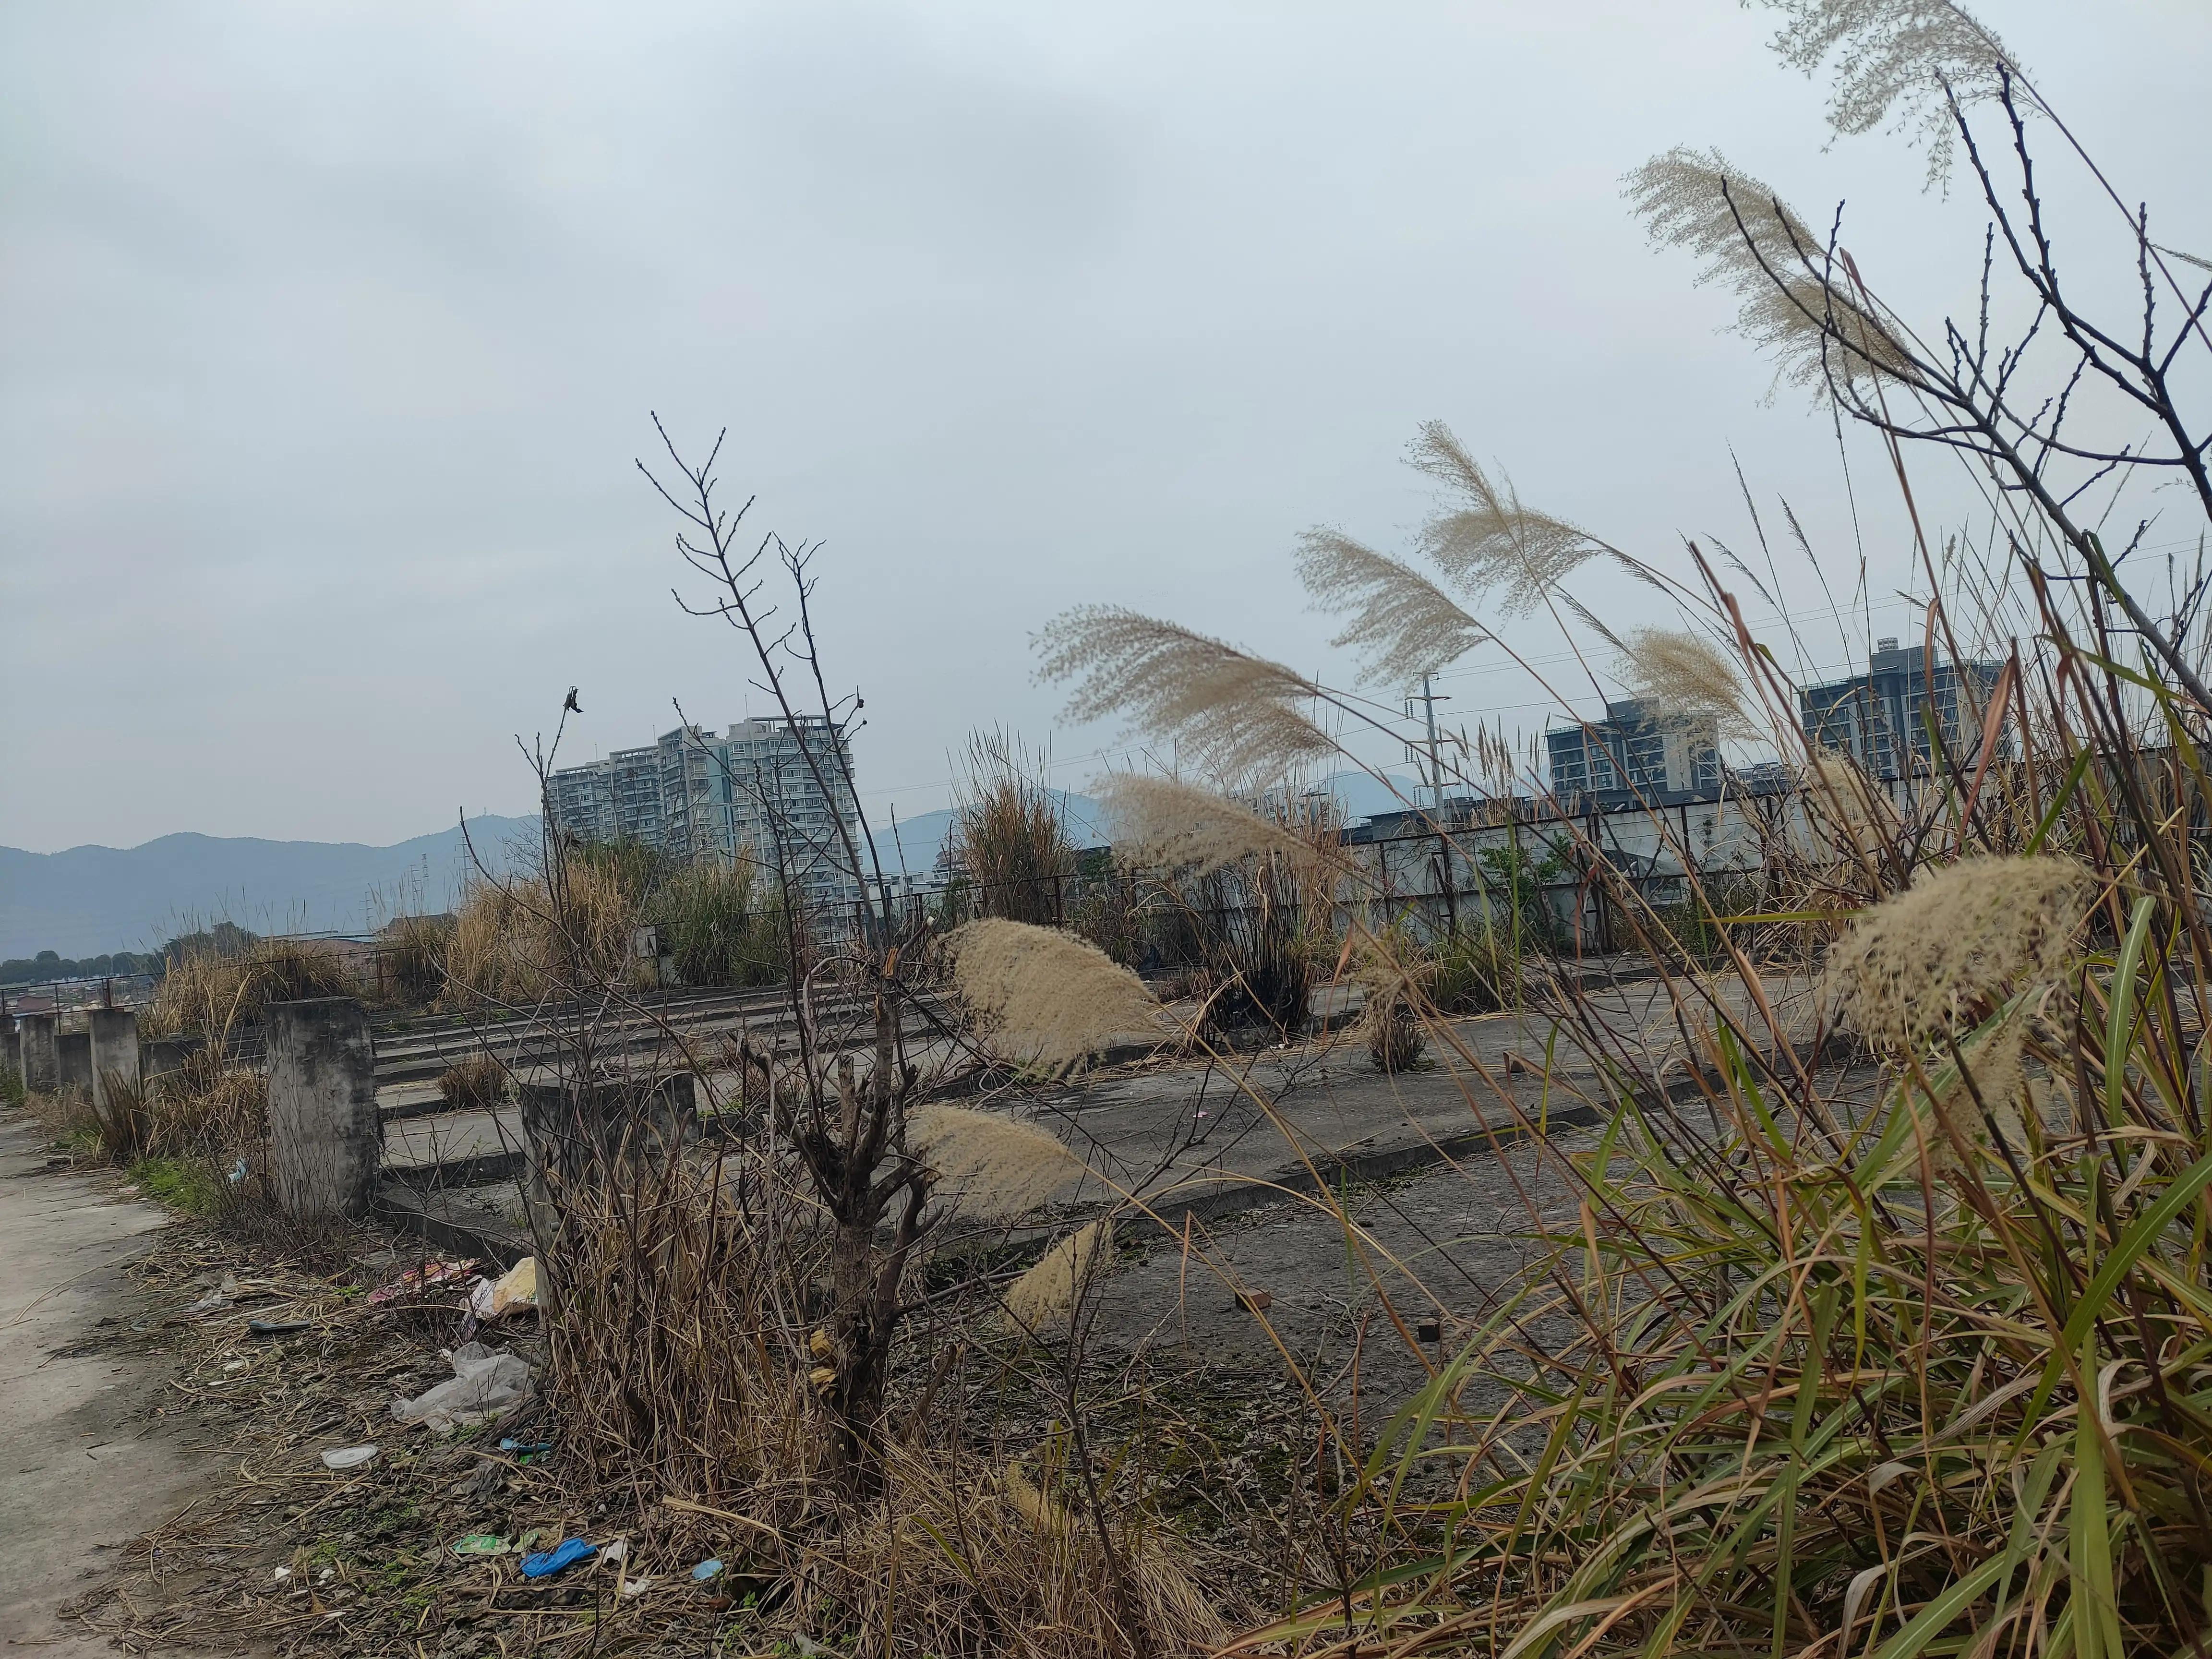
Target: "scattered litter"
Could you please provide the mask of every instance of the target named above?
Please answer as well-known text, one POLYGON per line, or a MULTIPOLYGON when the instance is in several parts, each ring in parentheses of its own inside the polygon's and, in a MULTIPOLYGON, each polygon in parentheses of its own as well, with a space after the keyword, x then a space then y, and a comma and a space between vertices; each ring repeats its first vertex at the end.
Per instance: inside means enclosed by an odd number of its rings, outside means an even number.
POLYGON ((597 1565, 620 1565, 627 1560, 627 1537, 619 1537, 599 1551, 597 1565))
POLYGON ((313 1329, 315 1324, 310 1320, 272 1321, 250 1318, 247 1328, 250 1334, 258 1337, 270 1337, 294 1334, 313 1329))
POLYGON ((465 1307, 472 1319, 481 1321, 494 1317, 494 1286, 489 1279, 478 1275, 469 1283, 465 1307))
POLYGON ((1196 1114, 1197 1119, 1204 1119, 1209 1116, 1210 1113, 1205 1109, 1199 1109, 1196 1114))
POLYGON ((453 1553, 459 1556, 495 1557, 509 1553, 514 1547, 503 1538, 492 1534, 479 1534, 465 1536, 452 1546, 453 1553))
POLYGON ((280 1581, 287 1579, 291 1576, 292 1568, 288 1565, 280 1565, 274 1569, 274 1578, 280 1581))
POLYGON ((236 1185, 243 1182, 248 1172, 248 1164, 246 1158, 241 1155, 236 1161, 228 1177, 228 1184, 236 1185))
POLYGON ((216 1311, 228 1305, 239 1287, 234 1275, 225 1273, 218 1285, 209 1290, 207 1294, 185 1310, 187 1314, 198 1314, 216 1311))
POLYGON ((621 1587, 621 1594, 625 1597, 635 1597, 641 1595, 652 1587, 654 1581, 648 1578, 634 1578, 626 1580, 621 1587))
POLYGON ((410 1268, 371 1292, 367 1299, 370 1305, 380 1305, 396 1299, 417 1297, 437 1287, 467 1279, 477 1265, 475 1258, 452 1261, 434 1260, 417 1268, 410 1268))
POLYGON ((724 1570, 724 1565, 719 1558, 710 1558, 701 1562, 692 1570, 691 1577, 695 1582, 706 1583, 719 1576, 724 1570))
POLYGON ((1240 1291, 1235 1293, 1235 1300, 1239 1306, 1252 1313, 1261 1313, 1271 1307, 1273 1299, 1271 1292, 1262 1290, 1252 1291, 1240 1291))
POLYGON ((585 1539, 569 1539, 551 1551, 524 1556, 520 1564, 521 1571, 526 1577, 538 1578, 557 1574, 580 1559, 594 1554, 594 1547, 585 1539))
POLYGON ((321 1454, 321 1461, 325 1467, 334 1470, 349 1469, 366 1464, 376 1456, 380 1449, 375 1443, 329 1449, 321 1454))
POLYGON ((492 1285, 489 1317, 503 1318, 512 1312, 523 1309, 534 1309, 538 1303, 538 1273, 535 1256, 528 1256, 518 1261, 492 1285))
POLYGON ((247 1369, 249 1362, 242 1358, 231 1360, 224 1365, 223 1370, 226 1374, 234 1374, 247 1369))
POLYGON ((517 1541, 516 1547, 519 1552, 527 1552, 538 1542, 541 1537, 541 1528, 532 1528, 523 1534, 517 1541))
POLYGON ((337 1577, 337 1568, 333 1565, 325 1565, 317 1578, 318 1584, 326 1584, 337 1577))
POLYGON ((411 1401, 395 1400, 392 1406, 392 1417, 402 1421, 421 1421, 438 1433, 484 1421, 529 1398, 534 1388, 533 1373, 526 1363, 513 1353, 496 1352, 472 1341, 454 1351, 450 1358, 456 1375, 452 1380, 435 1385, 411 1401))
POLYGON ((553 1449, 552 1443, 546 1441, 526 1442, 509 1437, 501 1439, 499 1449, 503 1452, 526 1455, 547 1453, 553 1449))

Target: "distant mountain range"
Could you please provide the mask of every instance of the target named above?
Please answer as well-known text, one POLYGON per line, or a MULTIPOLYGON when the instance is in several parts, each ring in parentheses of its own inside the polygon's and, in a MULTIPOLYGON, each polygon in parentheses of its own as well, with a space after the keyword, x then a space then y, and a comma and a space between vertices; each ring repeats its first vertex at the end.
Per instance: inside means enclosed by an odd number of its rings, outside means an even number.
MULTIPOLYGON (((373 927, 401 911, 445 911, 455 904, 471 864, 458 827, 384 847, 174 834, 125 850, 90 845, 46 854, 0 847, 0 958, 29 957, 44 949, 72 957, 118 951, 146 951, 180 933, 223 920, 258 933, 353 931, 373 927)), ((891 823, 887 813, 872 825, 884 868, 927 878, 952 830, 956 812, 948 807, 891 823)), ((535 817, 471 818, 476 852, 496 872, 507 868, 517 844, 535 849, 539 830, 535 817)), ((1401 807, 1388 788, 1364 774, 1346 772, 1323 780, 1352 819, 1401 807)), ((1106 842, 1099 804, 1073 792, 1054 791, 1077 845, 1092 847, 1106 842)), ((1410 799, 1415 786, 1395 777, 1392 781, 1410 799)))
MULTIPOLYGON (((174 834, 125 850, 90 845, 46 854, 0 847, 0 957, 27 957, 49 948, 68 957, 120 950, 144 951, 193 927, 226 920, 256 932, 351 931, 374 927, 401 912, 453 908, 470 863, 459 827, 384 847, 174 834)), ((539 832, 535 817, 471 818, 468 831, 479 855, 495 870, 505 870, 518 840, 534 848, 539 832)))

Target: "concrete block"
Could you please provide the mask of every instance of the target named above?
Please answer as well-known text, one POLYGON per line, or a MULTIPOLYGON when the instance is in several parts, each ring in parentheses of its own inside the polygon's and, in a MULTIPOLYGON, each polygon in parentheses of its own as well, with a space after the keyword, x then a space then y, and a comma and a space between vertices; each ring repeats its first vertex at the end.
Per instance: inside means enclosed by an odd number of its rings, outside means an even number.
POLYGON ((519 1083, 520 1114, 527 1154, 522 1194, 534 1233, 541 1241, 550 1235, 567 1205, 566 1195, 659 1166, 698 1137, 695 1078, 688 1072, 665 1076, 612 1079, 580 1087, 570 1081, 519 1083))
POLYGON ((56 1038, 55 1017, 50 1013, 18 1016, 18 1028, 21 1043, 21 1073, 27 1090, 44 1093, 54 1092, 59 1084, 56 1038))
POLYGON ((180 1070, 188 1057, 206 1046, 204 1036, 176 1036, 140 1039, 141 1074, 149 1079, 180 1070))
POLYGON ((58 1032, 55 1040, 58 1090, 76 1089, 89 1093, 92 1083, 90 1037, 88 1031, 58 1032))
POLYGON ((365 1009, 355 998, 331 998, 271 1005, 268 1011, 267 1036, 270 1169, 277 1200, 288 1213, 305 1219, 338 1214, 357 1218, 368 1215, 375 1196, 382 1135, 376 1104, 374 1046, 365 1009))
POLYGON ((129 1009, 102 1008, 91 1011, 88 1018, 93 1097, 96 1109, 106 1107, 111 1084, 118 1083, 127 1088, 135 1088, 140 1081, 140 1048, 136 1011, 129 1009))

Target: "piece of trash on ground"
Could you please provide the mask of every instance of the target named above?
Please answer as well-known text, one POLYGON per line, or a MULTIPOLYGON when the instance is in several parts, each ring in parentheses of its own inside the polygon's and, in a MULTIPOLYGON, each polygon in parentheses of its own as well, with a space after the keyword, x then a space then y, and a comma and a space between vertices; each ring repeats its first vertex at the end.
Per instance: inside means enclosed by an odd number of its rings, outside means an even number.
POLYGON ((539 1578, 556 1574, 578 1561, 595 1553, 595 1547, 587 1540, 580 1538, 568 1540, 550 1551, 525 1556, 520 1565, 525 1577, 539 1578))
POLYGON ((526 1455, 548 1454, 554 1449, 552 1443, 546 1441, 526 1442, 512 1437, 501 1438, 499 1448, 501 1452, 526 1455))
POLYGON ((654 1581, 648 1578, 632 1578, 625 1581, 621 1587, 621 1594, 625 1597, 635 1597, 641 1595, 652 1587, 654 1581))
POLYGON ((208 1313, 226 1307, 237 1291, 238 1284, 234 1275, 225 1273, 219 1284, 208 1290, 207 1294, 185 1310, 187 1314, 208 1313))
POLYGON ((236 1161, 228 1177, 228 1184, 237 1185, 245 1179, 248 1172, 248 1164, 246 1158, 241 1155, 236 1161))
POLYGON ((541 1529, 533 1528, 524 1533, 517 1541, 516 1547, 519 1552, 527 1553, 538 1542, 542 1534, 541 1529))
POLYGON ((391 1407, 393 1417, 401 1421, 421 1421, 437 1433, 487 1420, 529 1398, 535 1386, 532 1369, 516 1354, 492 1352, 480 1343, 470 1342, 453 1351, 450 1359, 456 1375, 450 1381, 435 1385, 412 1400, 394 1400, 391 1407))
POLYGON ((493 1286, 490 1279, 479 1276, 469 1281, 465 1304, 465 1310, 473 1321, 485 1321, 493 1317, 493 1286))
POLYGON ((706 1583, 718 1576, 724 1571, 724 1564, 718 1558, 710 1558, 701 1562, 692 1570, 691 1576, 695 1582, 706 1583))
POLYGON ((434 1260, 416 1268, 408 1269, 369 1293, 368 1303, 378 1306, 398 1298, 419 1297, 437 1287, 465 1280, 477 1264, 474 1257, 453 1261, 434 1260))
POLYGON ((600 1550, 597 1565, 621 1564, 627 1560, 627 1537, 619 1537, 600 1550))
POLYGON ((374 1443, 330 1449, 321 1453, 321 1461, 326 1468, 335 1470, 345 1470, 365 1465, 377 1456, 380 1448, 374 1443))
POLYGON ((274 1578, 280 1581, 289 1578, 292 1572, 292 1568, 288 1565, 281 1565, 274 1568, 274 1578))
POLYGON ((509 1313, 524 1309, 535 1309, 538 1300, 538 1272, 535 1256, 526 1256, 519 1261, 493 1284, 489 1316, 495 1319, 506 1317, 509 1313))
POLYGON ((308 1320, 272 1321, 250 1318, 247 1328, 250 1334, 258 1337, 268 1337, 294 1334, 314 1328, 314 1322, 308 1320))
POLYGON ((511 1553, 514 1547, 503 1538, 493 1534, 480 1534, 466 1535, 452 1545, 453 1552, 459 1556, 496 1557, 511 1553))

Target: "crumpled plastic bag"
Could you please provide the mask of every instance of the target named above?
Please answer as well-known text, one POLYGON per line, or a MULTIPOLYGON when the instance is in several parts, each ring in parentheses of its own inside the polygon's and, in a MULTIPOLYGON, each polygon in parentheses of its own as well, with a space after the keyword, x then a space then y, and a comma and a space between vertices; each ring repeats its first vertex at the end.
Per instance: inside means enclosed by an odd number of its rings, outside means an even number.
POLYGON ((392 1413, 398 1421, 421 1421, 437 1433, 487 1421, 529 1399, 534 1389, 534 1376, 530 1366, 516 1354, 493 1352, 482 1344, 471 1341, 452 1353, 454 1378, 434 1386, 411 1401, 394 1400, 392 1413))

